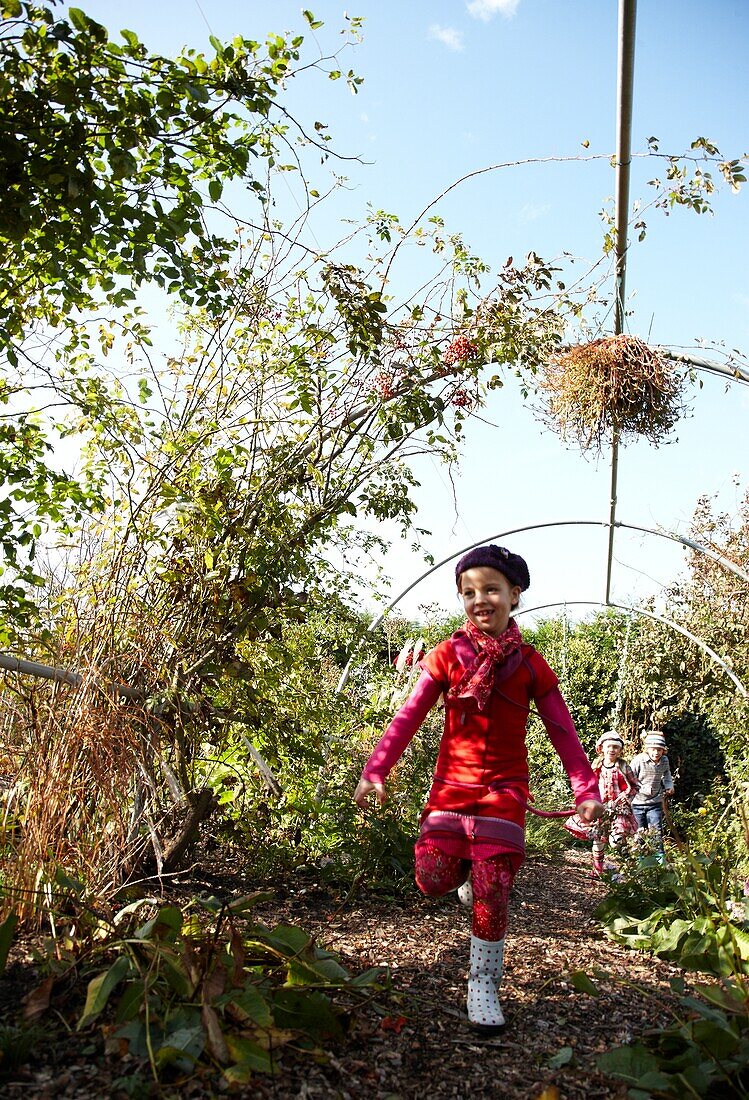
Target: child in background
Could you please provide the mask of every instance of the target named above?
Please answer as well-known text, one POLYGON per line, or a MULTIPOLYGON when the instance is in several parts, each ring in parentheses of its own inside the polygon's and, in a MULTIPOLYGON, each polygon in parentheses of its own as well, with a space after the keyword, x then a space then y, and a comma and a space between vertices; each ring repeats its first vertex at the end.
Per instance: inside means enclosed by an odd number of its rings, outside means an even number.
POLYGON ((630 766, 621 758, 624 747, 623 739, 614 732, 606 732, 596 742, 597 757, 593 763, 593 769, 598 778, 600 797, 606 811, 601 819, 588 826, 576 814, 567 820, 565 827, 576 836, 592 841, 593 877, 599 877, 604 869, 604 853, 607 843, 617 846, 637 832, 638 825, 632 811, 631 801, 637 790, 638 785, 630 766))
POLYGON ((674 785, 667 753, 666 739, 661 731, 653 730, 647 732, 644 739, 644 751, 633 758, 631 768, 639 788, 632 802, 632 808, 641 837, 647 830, 654 841, 660 863, 665 861, 663 834, 664 798, 672 796, 674 785))
POLYGON ((473 913, 467 1005, 469 1021, 478 1028, 496 1029, 505 1023, 497 992, 502 977, 509 896, 514 877, 524 858, 524 827, 529 788, 526 729, 532 699, 570 779, 579 817, 589 824, 603 813, 596 778, 577 736, 573 721, 558 689, 556 675, 533 646, 526 645, 511 614, 531 579, 524 559, 502 547, 492 545, 475 548, 462 557, 456 568, 456 583, 467 617, 464 626, 426 655, 420 663, 422 673, 411 695, 398 711, 365 766, 353 798, 363 807, 373 792, 381 804, 386 799, 385 780, 439 697, 445 698, 445 722, 432 786, 422 815, 420 835, 415 848, 415 883, 425 895, 440 897, 461 886, 472 872, 473 913))

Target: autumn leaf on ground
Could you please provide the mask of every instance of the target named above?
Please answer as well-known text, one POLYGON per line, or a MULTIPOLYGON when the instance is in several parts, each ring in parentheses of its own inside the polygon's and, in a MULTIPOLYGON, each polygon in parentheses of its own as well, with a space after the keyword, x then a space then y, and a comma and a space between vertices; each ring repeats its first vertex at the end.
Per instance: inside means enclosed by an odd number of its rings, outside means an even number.
POLYGON ((554 1085, 549 1085, 544 1087, 542 1091, 536 1095, 535 1100, 560 1100, 560 1093, 558 1088, 554 1085))
POLYGON ((407 1017, 401 1016, 394 1017, 389 1016, 382 1019, 380 1026, 381 1030, 389 1030, 399 1034, 407 1021, 407 1017))
POLYGON ((23 998, 23 1020, 30 1021, 37 1019, 46 1011, 49 1006, 51 994, 54 983, 54 978, 50 976, 39 986, 33 990, 23 998))

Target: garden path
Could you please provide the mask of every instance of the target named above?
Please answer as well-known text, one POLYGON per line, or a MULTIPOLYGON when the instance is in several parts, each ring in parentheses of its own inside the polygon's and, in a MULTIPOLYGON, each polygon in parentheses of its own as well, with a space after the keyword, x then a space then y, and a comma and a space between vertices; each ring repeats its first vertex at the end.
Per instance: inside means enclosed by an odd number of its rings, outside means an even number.
MULTIPOLYGON (((438 900, 421 898, 414 889, 390 898, 362 888, 343 905, 343 897, 308 869, 288 878, 255 913, 265 924, 292 923, 307 929, 319 944, 336 951, 354 974, 375 964, 391 967, 393 993, 357 1010, 346 1038, 318 1062, 283 1051, 275 1078, 259 1078, 237 1091, 225 1090, 214 1075, 202 1073, 168 1089, 154 1090, 142 1076, 125 1091, 121 1085, 128 1071, 121 1061, 93 1051, 90 1038, 63 1028, 35 1051, 33 1061, 4 1080, 1 1093, 6 1100, 96 1100, 129 1096, 204 1099, 227 1095, 273 1100, 436 1100, 492 1097, 496 1100, 624 1100, 626 1086, 602 1075, 595 1068, 596 1054, 628 1042, 671 1019, 669 978, 679 970, 606 940, 592 913, 605 888, 589 877, 589 854, 578 848, 529 859, 518 876, 512 898, 503 999, 507 1026, 499 1038, 477 1039, 464 1016, 465 977, 470 919, 454 895, 438 900), (592 974, 596 967, 611 977, 596 979, 599 997, 576 991, 571 980, 575 970, 592 974)), ((206 859, 168 893, 177 904, 200 892, 242 893, 252 886, 219 855, 217 864, 206 859)), ((23 994, 22 965, 17 960, 0 983, 0 1010, 23 994)), ((15 960, 23 958, 23 942, 13 948, 15 960)))

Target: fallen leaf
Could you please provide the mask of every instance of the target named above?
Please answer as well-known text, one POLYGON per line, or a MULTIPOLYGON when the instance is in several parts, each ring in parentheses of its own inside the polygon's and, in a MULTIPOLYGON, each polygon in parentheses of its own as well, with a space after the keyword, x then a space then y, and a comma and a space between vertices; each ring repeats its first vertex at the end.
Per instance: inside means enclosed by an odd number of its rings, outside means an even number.
POLYGON ((54 983, 54 978, 50 976, 44 982, 29 993, 22 999, 24 1020, 31 1021, 38 1019, 49 1007, 50 999, 54 983))
POLYGON ((382 1019, 380 1026, 381 1030, 389 1030, 399 1034, 407 1021, 406 1017, 402 1016, 392 1017, 394 1016, 389 1016, 382 1019))

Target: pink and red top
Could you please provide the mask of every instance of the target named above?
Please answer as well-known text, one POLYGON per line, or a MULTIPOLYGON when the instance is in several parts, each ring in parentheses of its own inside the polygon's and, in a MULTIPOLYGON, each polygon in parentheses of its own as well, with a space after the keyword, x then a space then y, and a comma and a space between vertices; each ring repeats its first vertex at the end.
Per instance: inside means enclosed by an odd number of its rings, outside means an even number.
POLYGON ((427 837, 445 850, 474 860, 503 851, 515 856, 518 867, 523 858, 526 802, 530 796, 526 736, 527 721, 533 701, 569 777, 577 805, 589 799, 599 800, 598 782, 578 738, 574 724, 558 688, 557 676, 534 647, 524 644, 512 619, 510 625, 516 636, 516 646, 496 664, 490 691, 467 693, 484 658, 471 636, 479 633, 462 628, 427 654, 420 663, 423 672, 411 695, 396 714, 364 767, 362 779, 383 783, 439 697, 445 696, 445 722, 432 785, 422 816, 421 840, 427 837))

